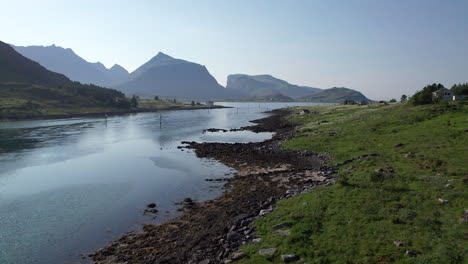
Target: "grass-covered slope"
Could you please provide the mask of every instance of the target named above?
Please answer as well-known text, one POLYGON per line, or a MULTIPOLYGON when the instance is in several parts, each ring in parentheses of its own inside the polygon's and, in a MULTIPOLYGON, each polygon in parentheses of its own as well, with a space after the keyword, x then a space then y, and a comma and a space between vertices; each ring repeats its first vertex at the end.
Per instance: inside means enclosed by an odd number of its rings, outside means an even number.
POLYGON ((251 256, 240 263, 281 263, 280 254, 295 254, 302 258, 299 263, 466 263, 468 231, 468 223, 459 220, 468 206, 468 104, 442 105, 411 106, 406 104, 347 106, 340 105, 304 107, 295 109, 296 113, 302 108, 309 108, 312 114, 302 115, 294 114, 291 118, 294 122, 303 124, 294 138, 284 143, 285 148, 309 150, 319 153, 327 152, 335 159, 329 163, 337 164, 367 154, 375 153, 379 155, 358 159, 338 167, 339 182, 333 186, 320 188, 281 202, 274 212, 254 223, 261 242, 242 247, 251 256), (283 222, 293 222, 290 236, 282 236, 273 232, 273 226, 283 222), (260 256, 257 250, 274 247, 279 250, 272 256, 260 256))
POLYGON ((368 102, 372 101, 361 93, 355 90, 347 88, 339 88, 335 87, 335 88, 326 89, 318 93, 308 96, 297 99, 299 100, 297 101, 314 102, 340 103, 346 100, 351 100, 360 103, 363 101, 368 102))

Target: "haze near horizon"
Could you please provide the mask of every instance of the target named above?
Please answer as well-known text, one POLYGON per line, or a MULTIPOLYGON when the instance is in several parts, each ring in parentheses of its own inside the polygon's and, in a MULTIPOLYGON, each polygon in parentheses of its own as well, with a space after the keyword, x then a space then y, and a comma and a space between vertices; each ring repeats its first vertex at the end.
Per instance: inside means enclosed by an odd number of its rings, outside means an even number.
POLYGON ((100 61, 108 67, 118 63, 131 72, 161 51, 174 57, 199 63, 206 66, 220 84, 226 85, 227 75, 237 73, 254 74, 270 74, 294 84, 324 88, 343 86, 355 89, 374 99, 398 98, 402 94, 412 94, 428 83, 440 82, 447 86, 468 80, 468 18, 465 13, 468 8, 467 1, 306 1, 190 1, 94 1, 66 2, 49 0, 40 2, 32 1, 18 1, 5 3, 0 21, 3 25, 12 25, 2 30, 2 41, 21 46, 53 44, 74 50, 78 55, 91 62, 100 61))

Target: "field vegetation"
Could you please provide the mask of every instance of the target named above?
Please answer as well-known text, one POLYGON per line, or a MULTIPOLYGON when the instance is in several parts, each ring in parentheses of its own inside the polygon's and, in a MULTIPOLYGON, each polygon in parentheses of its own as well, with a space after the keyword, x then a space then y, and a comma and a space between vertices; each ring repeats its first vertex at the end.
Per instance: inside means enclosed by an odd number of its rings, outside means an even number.
POLYGON ((283 263, 280 256, 284 254, 294 254, 300 257, 300 263, 466 263, 468 224, 462 217, 468 208, 468 102, 445 102, 435 104, 415 106, 409 103, 401 103, 358 105, 335 105, 292 108, 291 122, 301 124, 295 137, 285 142, 283 147, 296 150, 308 150, 322 154, 327 153, 333 158, 327 162, 336 166, 338 183, 332 186, 319 188, 280 202, 271 214, 254 222, 257 236, 261 238, 261 242, 245 245, 241 250, 249 253, 249 257, 239 263, 283 263), (274 232, 273 226, 284 222, 292 223, 290 235, 286 236, 274 232), (267 248, 278 248, 272 256, 259 256, 258 251, 267 248), (309 114, 298 114, 303 109, 309 109, 309 114))

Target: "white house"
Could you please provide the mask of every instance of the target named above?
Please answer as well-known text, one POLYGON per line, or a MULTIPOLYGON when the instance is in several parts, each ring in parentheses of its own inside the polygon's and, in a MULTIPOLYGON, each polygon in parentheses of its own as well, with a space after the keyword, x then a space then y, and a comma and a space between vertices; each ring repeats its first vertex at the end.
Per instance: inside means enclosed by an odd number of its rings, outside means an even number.
POLYGON ((454 94, 451 90, 444 88, 442 88, 434 92, 433 93, 433 98, 435 99, 450 100, 454 100, 454 94))

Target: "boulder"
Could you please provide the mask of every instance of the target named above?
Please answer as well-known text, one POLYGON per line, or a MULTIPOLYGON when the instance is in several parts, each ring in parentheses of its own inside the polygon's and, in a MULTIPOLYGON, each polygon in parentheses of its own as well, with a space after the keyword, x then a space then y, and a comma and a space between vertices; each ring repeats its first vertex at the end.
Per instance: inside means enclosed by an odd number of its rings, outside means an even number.
POLYGON ((276 230, 275 232, 281 235, 287 236, 290 235, 291 231, 289 230, 276 230))
POLYGON ((260 249, 258 253, 260 255, 272 255, 278 250, 275 248, 269 248, 267 249, 260 249))
POLYGON ((244 258, 248 256, 248 254, 244 252, 237 252, 236 254, 235 252, 231 258, 232 261, 237 261, 244 258))
POLYGON ((286 227, 292 227, 293 225, 293 224, 288 222, 284 222, 279 224, 278 224, 274 226, 273 225, 273 229, 280 229, 286 227))
POLYGON ((155 203, 152 203, 145 205, 149 208, 154 208, 158 205, 155 203))
POLYGON ((289 254, 285 255, 281 255, 281 257, 282 261, 286 262, 286 263, 295 261, 299 260, 299 257, 293 254, 289 254))

